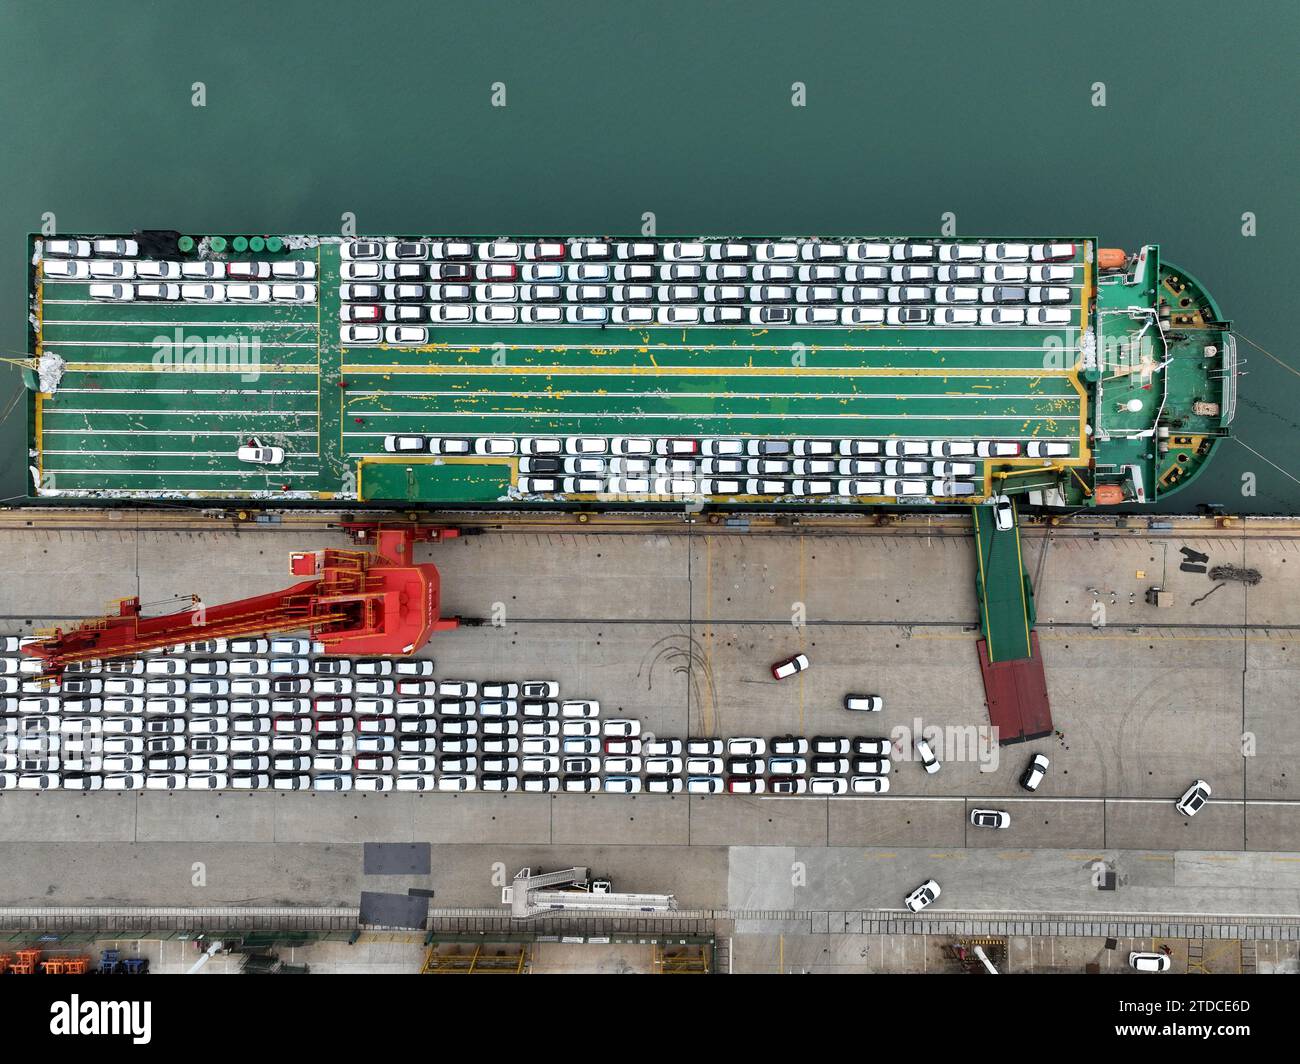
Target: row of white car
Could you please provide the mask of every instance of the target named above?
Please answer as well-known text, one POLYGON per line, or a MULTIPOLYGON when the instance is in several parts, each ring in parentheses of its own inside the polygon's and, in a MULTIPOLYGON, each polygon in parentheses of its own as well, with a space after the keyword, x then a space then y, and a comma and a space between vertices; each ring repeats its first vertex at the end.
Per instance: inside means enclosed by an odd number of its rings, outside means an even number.
MULTIPOLYGON (((618 775, 561 777, 551 774, 445 774, 423 773, 380 774, 324 773, 246 773, 118 772, 99 774, 46 772, 0 773, 0 790, 258 790, 262 789, 343 792, 353 790, 368 792, 466 792, 481 790, 486 792, 577 793, 603 792, 621 794, 653 793, 668 794, 768 794, 763 777, 693 776, 689 777, 618 775)), ((886 793, 888 780, 884 777, 856 776, 848 778, 815 776, 805 780, 775 781, 771 793, 835 796, 848 794, 861 795, 886 793)))
POLYGON ((277 283, 273 284, 189 283, 98 283, 87 286, 90 299, 118 302, 147 301, 209 303, 232 302, 254 304, 280 303, 301 304, 314 304, 318 297, 317 286, 312 284, 277 283))
POLYGON ((804 498, 819 497, 838 498, 935 496, 942 499, 980 495, 982 485, 966 480, 931 480, 908 478, 860 479, 700 478, 678 477, 552 477, 522 476, 517 478, 515 488, 522 495, 562 494, 567 495, 655 496, 669 498, 758 496, 804 498))
MULTIPOLYGON (((546 458, 561 463, 566 456, 593 457, 609 456, 609 473, 650 472, 618 463, 654 458, 698 460, 704 473, 722 472, 721 468, 703 467, 704 462, 747 458, 778 459, 872 458, 877 456, 908 459, 1015 458, 1023 452, 1017 441, 886 438, 843 438, 839 439, 738 437, 609 437, 579 436, 557 437, 533 436, 452 437, 418 434, 385 435, 383 447, 387 453, 428 453, 438 455, 520 456, 521 473, 563 472, 560 464, 548 469, 541 464, 546 458), (525 460, 535 464, 524 467, 525 460)), ((1027 452, 1030 457, 1049 457, 1070 452, 1044 451, 1046 445, 1056 446, 1060 441, 1029 441, 1027 452)))
POLYGON ((272 280, 313 281, 316 277, 316 263, 310 260, 244 261, 197 260, 181 262, 162 260, 145 260, 133 261, 125 259, 101 260, 58 259, 46 258, 41 261, 41 276, 53 280, 177 281, 187 280, 219 281, 223 280, 258 281, 272 280))
POLYGON ((737 458, 647 457, 607 458, 603 456, 525 457, 519 459, 519 473, 532 475, 603 476, 610 473, 632 476, 686 476, 819 477, 902 476, 973 477, 979 473, 979 463, 944 459, 802 458, 737 458))
POLYGON ((761 738, 705 739, 637 739, 637 722, 619 720, 618 737, 605 740, 605 757, 598 747, 576 754, 518 752, 518 746, 485 751, 481 759, 462 749, 435 759, 432 746, 395 756, 388 750, 311 752, 300 745, 236 748, 201 740, 202 749, 186 756, 180 747, 147 751, 110 747, 128 740, 64 739, 64 751, 75 755, 59 764, 57 736, 46 736, 47 745, 42 751, 0 755, 0 789, 233 789, 398 790, 577 792, 648 793, 837 794, 885 793, 888 789, 889 739, 784 736, 771 740, 771 760, 764 759, 768 743, 761 738), (813 777, 807 779, 810 748, 813 777))
MULTIPOLYGON (((762 306, 634 305, 536 305, 440 303, 431 305, 383 306, 372 304, 352 307, 349 316, 353 321, 362 320, 359 310, 371 321, 426 321, 441 325, 611 325, 680 327, 703 326, 754 326, 762 328, 789 326, 830 327, 888 326, 999 327, 1026 326, 1055 329, 1073 324, 1076 312, 1072 308, 1056 306, 950 306, 934 308, 914 305, 846 307, 769 305, 762 306)), ((429 342, 429 328, 421 324, 347 324, 340 326, 340 343, 345 346, 423 346, 429 342)))
MULTIPOLYGON (((382 302, 400 304, 536 303, 559 304, 725 304, 754 309, 760 305, 911 304, 1063 304, 1072 300, 1071 288, 1060 286, 970 285, 932 286, 932 267, 901 267, 901 271, 923 270, 929 273, 891 285, 703 285, 685 284, 645 285, 484 283, 480 284, 437 284, 408 283, 340 285, 340 315, 343 321, 374 321, 373 304, 382 302), (366 304, 366 310, 348 304, 366 304)), ((414 306, 409 320, 426 320, 424 310, 414 306)))
MULTIPOLYGON (((729 286, 770 285, 864 285, 901 284, 1074 285, 1078 278, 1076 265, 1001 263, 982 265, 967 263, 911 263, 888 266, 869 264, 747 264, 742 262, 682 263, 535 262, 520 264, 513 262, 401 262, 347 261, 339 269, 345 299, 356 283, 372 285, 395 282, 386 286, 422 289, 424 281, 432 281, 430 298, 438 301, 434 289, 456 287, 468 289, 471 284, 523 284, 525 288, 558 288, 563 285, 616 284, 616 290, 656 285, 707 284, 704 298, 711 302, 731 302, 722 290, 729 286)), ((533 301, 559 298, 535 292, 523 298, 533 301)), ((649 298, 629 295, 616 301, 645 301, 649 298)), ((421 298, 413 294, 401 298, 421 298)))
POLYGON ((813 237, 755 241, 709 239, 666 241, 647 240, 617 241, 578 237, 521 241, 505 238, 483 241, 456 239, 365 239, 342 242, 339 253, 345 261, 387 260, 398 262, 448 261, 519 262, 553 262, 567 260, 583 262, 749 262, 773 263, 802 261, 810 263, 907 262, 1063 262, 1075 259, 1077 248, 1073 243, 985 242, 946 243, 903 240, 825 240, 813 237))

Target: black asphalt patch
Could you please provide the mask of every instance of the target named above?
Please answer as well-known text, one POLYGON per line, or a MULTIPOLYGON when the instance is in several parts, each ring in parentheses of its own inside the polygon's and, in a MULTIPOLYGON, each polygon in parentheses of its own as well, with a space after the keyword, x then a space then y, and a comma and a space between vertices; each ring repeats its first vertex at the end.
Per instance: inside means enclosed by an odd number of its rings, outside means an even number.
POLYGON ((429 875, 431 870, 431 849, 430 844, 365 843, 363 847, 363 871, 365 875, 429 875))
POLYGON ((410 897, 406 895, 375 892, 362 892, 360 896, 359 924, 367 926, 419 930, 424 930, 428 912, 428 898, 410 897))

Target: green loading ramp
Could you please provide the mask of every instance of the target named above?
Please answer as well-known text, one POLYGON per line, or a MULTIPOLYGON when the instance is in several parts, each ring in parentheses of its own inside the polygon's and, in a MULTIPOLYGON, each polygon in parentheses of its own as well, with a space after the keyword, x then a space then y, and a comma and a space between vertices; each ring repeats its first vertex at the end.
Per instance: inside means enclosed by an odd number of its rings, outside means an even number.
POLYGON ((978 555, 976 590, 988 662, 994 663, 1032 657, 1031 633, 1035 620, 1032 586, 1023 565, 1017 517, 1009 531, 997 530, 991 506, 977 506, 972 508, 978 555))

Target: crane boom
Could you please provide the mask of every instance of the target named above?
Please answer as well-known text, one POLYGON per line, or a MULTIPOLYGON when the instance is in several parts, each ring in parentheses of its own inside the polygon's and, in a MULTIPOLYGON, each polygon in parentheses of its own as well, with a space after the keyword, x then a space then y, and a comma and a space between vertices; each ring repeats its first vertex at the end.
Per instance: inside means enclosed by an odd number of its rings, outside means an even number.
POLYGON ((59 675, 69 663, 119 657, 159 648, 209 639, 265 635, 305 629, 332 654, 410 655, 426 643, 434 631, 457 627, 458 620, 440 618, 440 576, 434 564, 412 562, 414 544, 457 537, 457 528, 406 526, 393 528, 361 523, 343 526, 357 543, 372 547, 368 550, 327 549, 291 554, 290 574, 307 578, 283 590, 212 606, 202 605, 155 617, 143 617, 138 597, 119 600, 116 614, 38 633, 39 639, 23 648, 24 653, 44 660, 46 676, 59 675))

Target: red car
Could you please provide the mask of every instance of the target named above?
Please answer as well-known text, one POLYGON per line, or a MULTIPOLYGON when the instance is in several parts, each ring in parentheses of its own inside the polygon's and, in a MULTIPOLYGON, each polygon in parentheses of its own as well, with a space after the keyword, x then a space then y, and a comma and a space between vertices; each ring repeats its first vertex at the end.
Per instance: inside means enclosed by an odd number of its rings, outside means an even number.
POLYGON ((806 655, 801 653, 771 665, 771 673, 777 681, 792 676, 809 668, 810 662, 806 655))

